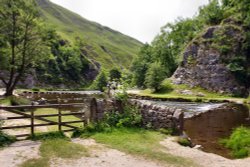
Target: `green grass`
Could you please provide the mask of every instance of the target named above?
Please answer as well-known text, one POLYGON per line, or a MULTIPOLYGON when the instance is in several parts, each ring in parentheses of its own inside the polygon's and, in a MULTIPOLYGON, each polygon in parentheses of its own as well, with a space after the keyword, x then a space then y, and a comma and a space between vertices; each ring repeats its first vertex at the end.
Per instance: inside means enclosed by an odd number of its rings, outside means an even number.
POLYGON ((52 3, 47 0, 38 0, 39 8, 45 21, 46 21, 46 25, 50 25, 56 28, 57 32, 65 39, 71 42, 74 41, 74 37, 80 37, 84 39, 85 45, 83 49, 87 51, 88 55, 87 54, 88 58, 93 59, 101 63, 102 67, 109 69, 111 67, 121 67, 128 68, 130 64, 131 59, 136 56, 139 50, 142 45, 142 43, 132 38, 111 29, 107 27, 102 26, 97 23, 89 21, 74 13, 64 8, 52 3), (101 46, 105 47, 104 51, 101 46))
POLYGON ((238 127, 240 128, 236 128, 228 139, 224 139, 220 142, 223 144, 228 148, 232 150, 232 153, 234 157, 238 158, 242 158, 246 157, 250 155, 250 128, 242 127, 238 127))
POLYGON ((163 140, 167 136, 158 132, 140 129, 130 128, 121 128, 117 129, 113 129, 112 132, 107 132, 95 133, 90 137, 94 138, 97 142, 105 144, 115 149, 134 155, 142 156, 148 159, 149 159, 168 165, 170 164, 176 166, 195 166, 195 164, 190 160, 181 157, 170 155, 172 154, 166 153, 163 151, 167 149, 158 143, 163 140))
POLYGON ((50 140, 44 141, 41 145, 39 150, 40 152, 41 158, 35 159, 30 159, 24 162, 20 167, 48 167, 50 166, 49 163, 52 158, 72 159, 76 159, 80 158, 84 156, 90 156, 87 149, 83 146, 82 145, 73 143, 64 139, 53 139, 55 140, 50 140))
POLYGON ((2 98, 4 99, 0 99, 0 105, 7 105, 7 106, 11 105, 11 103, 10 98, 2 98))
POLYGON ((175 99, 182 99, 197 102, 205 101, 203 102, 216 101, 222 101, 226 100, 230 101, 245 102, 246 99, 233 97, 229 95, 225 94, 221 94, 210 92, 204 89, 199 87, 191 88, 188 86, 183 84, 181 85, 177 85, 171 84, 169 79, 165 80, 164 80, 162 84, 162 89, 160 92, 154 93, 151 90, 147 89, 140 92, 139 95, 153 97, 151 98, 156 98, 175 99), (178 92, 182 91, 183 90, 191 90, 193 94, 194 95, 184 95, 178 92), (204 97, 200 97, 196 95, 200 92, 205 95, 204 97))
POLYGON ((49 167, 50 165, 49 161, 55 158, 70 159, 77 159, 83 157, 90 156, 90 155, 87 148, 86 148, 80 144, 73 143, 65 136, 64 136, 58 132, 56 133, 50 133, 52 134, 47 133, 43 135, 42 134, 36 139, 40 138, 42 141, 42 143, 39 149, 41 158, 35 159, 29 159, 19 166, 22 167, 49 167))

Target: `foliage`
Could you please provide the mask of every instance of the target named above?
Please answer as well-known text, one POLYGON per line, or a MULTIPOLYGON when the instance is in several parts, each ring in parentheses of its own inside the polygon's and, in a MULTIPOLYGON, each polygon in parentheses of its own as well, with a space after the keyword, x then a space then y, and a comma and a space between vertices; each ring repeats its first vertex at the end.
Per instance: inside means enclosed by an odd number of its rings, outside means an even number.
POLYGON ((160 64, 155 62, 156 63, 151 64, 146 74, 145 83, 146 84, 148 88, 154 89, 156 92, 160 90, 161 83, 165 78, 166 77, 165 72, 160 64))
MULTIPOLYGON (((239 82, 245 84, 247 88, 249 88, 250 72, 250 56, 250 27, 249 29, 250 21, 250 1, 246 0, 241 1, 231 0, 212 0, 206 5, 202 6, 194 17, 186 19, 179 18, 173 23, 168 23, 161 28, 161 32, 157 35, 151 44, 147 44, 142 47, 138 58, 135 58, 131 70, 133 73, 133 84, 140 88, 150 87, 146 84, 145 86, 146 74, 151 63, 159 62, 164 70, 166 77, 170 77, 176 69, 179 63, 182 62, 183 52, 190 43, 199 44, 200 38, 196 38, 209 26, 221 25, 218 32, 216 29, 212 39, 204 39, 206 42, 211 43, 213 47, 219 51, 225 59, 228 59, 228 54, 232 53, 233 50, 238 42, 239 37, 232 35, 232 32, 239 32, 243 34, 241 43, 239 47, 242 47, 232 59, 226 62, 224 62, 234 75, 239 82)), ((188 63, 193 66, 196 64, 196 59, 189 56, 188 63)))
POLYGON ((146 73, 148 69, 150 63, 152 62, 151 47, 149 44, 145 44, 141 49, 138 57, 134 59, 132 65, 131 70, 133 73, 133 84, 140 88, 144 88, 145 86, 145 81, 146 73))
POLYGON ((92 87, 95 89, 99 90, 103 92, 105 89, 106 86, 107 88, 108 81, 106 75, 107 74, 103 71, 101 71, 93 83, 92 87))
POLYGON ((41 89, 34 87, 36 88, 32 88, 32 91, 35 92, 39 92, 40 90, 41 89))
MULTIPOLYGON (((159 132, 161 132, 162 134, 169 135, 173 134, 173 129, 171 128, 161 128, 160 127, 159 132)), ((150 129, 150 128, 149 127, 149 129, 150 129)))
POLYGON ((203 23, 196 19, 184 19, 180 18, 174 23, 169 23, 161 28, 161 34, 157 35, 151 44, 152 45, 146 44, 142 47, 138 57, 134 59, 131 69, 133 73, 133 84, 139 87, 144 88, 146 87, 145 82, 146 74, 149 68, 150 64, 160 62, 163 69, 166 77, 170 77, 176 69, 181 59, 181 54, 183 50, 190 41, 201 31, 203 27, 203 23))
POLYGON ((44 83, 54 85, 65 84, 70 87, 70 86, 78 84, 79 85, 83 85, 87 84, 84 74, 88 69, 91 63, 84 54, 81 50, 83 43, 82 39, 77 38, 71 43, 63 39, 57 33, 53 28, 48 27, 43 34, 43 38, 48 41, 50 50, 51 53, 49 57, 44 63, 40 64, 36 67, 36 72, 37 70, 39 80, 44 83))
POLYGON ((105 114, 104 120, 103 121, 112 127, 141 127, 142 119, 141 113, 139 111, 136 107, 128 105, 124 106, 123 110, 121 113, 117 111, 110 112, 105 114))
MULTIPOLYGON (((0 132, 0 147, 3 147, 9 145, 17 140, 16 139, 14 136, 11 136, 1 131, 0 132)), ((1 128, 1 124, 0 126, 1 128)))
POLYGON ((0 59, 0 70, 4 71, 5 74, 0 76, 0 78, 4 84, 6 88, 6 96, 11 96, 15 87, 22 77, 29 72, 30 68, 37 64, 42 60, 46 58, 46 45, 42 38, 42 24, 38 16, 39 13, 35 7, 36 5, 34 0, 2 0, 0 3, 0 28, 1 40, 2 44, 0 47, 0 52, 4 55, 5 59, 0 59))
POLYGON ((186 139, 188 138, 178 137, 177 142, 181 145, 187 147, 191 147, 192 146, 192 142, 191 144, 190 140, 186 139))
POLYGON ((69 140, 69 138, 65 136, 63 132, 59 131, 55 132, 51 132, 41 133, 37 133, 32 136, 28 137, 28 139, 35 140, 45 140, 60 139, 64 139, 68 140, 67 139, 69 140))
POLYGON ((247 157, 250 153, 250 129, 245 127, 240 127, 235 129, 229 138, 230 139, 225 139, 220 142, 226 146, 226 147, 231 149, 234 157, 238 158, 242 158, 247 157))
POLYGON ((216 25, 220 23, 224 18, 223 14, 224 12, 222 7, 219 3, 219 0, 211 0, 209 4, 204 6, 199 9, 199 19, 201 19, 205 24, 210 25, 216 25))
POLYGON ((121 75, 122 75, 120 71, 116 68, 114 68, 110 70, 109 73, 109 77, 111 81, 119 81, 121 79, 121 75))
POLYGON ((9 98, 10 100, 10 104, 14 106, 21 105, 30 105, 31 103, 31 101, 25 98, 21 97, 14 96, 10 96, 9 98))
POLYGON ((106 112, 104 117, 101 121, 94 123, 93 122, 87 125, 86 127, 77 129, 72 135, 72 137, 80 137, 78 136, 85 137, 89 137, 94 134, 98 132, 98 133, 103 132, 111 132, 114 128, 129 127, 141 127, 142 121, 142 117, 140 112, 139 114, 139 110, 133 106, 127 105, 125 105, 122 112, 114 111, 110 112, 106 112))
POLYGON ((132 38, 113 30, 109 28, 93 22, 89 21, 74 13, 47 0, 36 0, 40 11, 47 24, 48 25, 56 28, 57 32, 66 40, 73 44, 76 37, 82 37, 84 42, 81 49, 88 58, 97 62, 101 64, 102 68, 109 69, 118 66, 124 68, 129 68, 132 59, 136 56, 139 49, 142 45, 142 43, 132 38))
POLYGON ((7 146, 15 142, 16 140, 17 139, 13 136, 11 136, 2 131, 1 129, 4 123, 4 121, 2 120, 0 120, 0 148, 6 146, 7 146))
POLYGON ((124 102, 126 103, 129 97, 128 93, 125 91, 123 92, 117 92, 115 95, 115 99, 119 101, 124 102))

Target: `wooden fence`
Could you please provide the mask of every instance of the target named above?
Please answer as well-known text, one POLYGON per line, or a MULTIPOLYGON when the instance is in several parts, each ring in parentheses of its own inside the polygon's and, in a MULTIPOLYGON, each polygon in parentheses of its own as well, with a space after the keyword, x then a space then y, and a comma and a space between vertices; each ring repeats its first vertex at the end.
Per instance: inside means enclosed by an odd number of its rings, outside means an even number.
POLYGON ((8 117, 4 120, 15 120, 26 119, 30 119, 30 124, 28 125, 12 126, 5 126, 1 127, 1 130, 10 129, 30 128, 31 129, 31 133, 30 134, 26 134, 16 135, 16 137, 23 137, 33 135, 35 134, 35 127, 49 126, 53 125, 57 125, 59 131, 63 131, 65 132, 72 131, 80 127, 72 125, 74 123, 83 123, 83 125, 87 124, 88 123, 90 114, 85 111, 77 112, 62 113, 62 109, 80 108, 84 108, 85 103, 73 103, 71 104, 61 104, 39 105, 33 105, 11 106, 0 106, 0 110, 3 110, 19 115, 17 116, 8 117), (35 115, 36 109, 40 109, 38 108, 51 108, 58 109, 58 113, 57 114, 35 115), (81 119, 81 120, 63 122, 62 120, 62 116, 75 116, 81 119), (58 121, 54 121, 47 119, 50 117, 58 117, 58 121), (35 120, 37 120, 45 122, 46 123, 35 124, 35 120), (61 128, 64 127, 70 128, 71 129, 64 130, 61 128))

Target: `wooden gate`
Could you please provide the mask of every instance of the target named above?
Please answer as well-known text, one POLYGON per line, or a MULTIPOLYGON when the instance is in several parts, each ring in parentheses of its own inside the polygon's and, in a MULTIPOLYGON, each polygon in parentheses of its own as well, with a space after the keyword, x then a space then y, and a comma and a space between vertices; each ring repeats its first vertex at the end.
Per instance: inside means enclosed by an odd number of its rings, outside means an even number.
POLYGON ((61 109, 78 108, 82 108, 87 104, 83 103, 74 103, 72 104, 61 104, 39 105, 33 105, 11 106, 0 106, 0 110, 4 110, 18 115, 18 116, 9 117, 5 118, 6 121, 11 120, 30 119, 30 124, 28 125, 12 126, 5 126, 1 127, 1 130, 9 129, 30 128, 30 134, 26 134, 16 135, 16 137, 24 137, 28 136, 36 134, 35 133, 35 127, 49 126, 53 125, 57 125, 59 131, 65 131, 63 132, 73 131, 80 127, 72 125, 74 123, 83 123, 83 125, 87 124, 89 120, 88 116, 90 111, 71 112, 67 113, 63 113, 61 109), (58 113, 56 114, 37 115, 35 114, 35 110, 40 108, 51 108, 58 109, 58 113), (62 116, 75 116, 79 118, 81 120, 63 122, 62 120, 62 116), (54 121, 47 119, 50 117, 58 117, 58 121, 54 121), (46 123, 41 123, 39 124, 35 123, 35 120, 42 121, 46 123), (61 127, 66 127, 71 129, 69 129, 65 130, 61 127))

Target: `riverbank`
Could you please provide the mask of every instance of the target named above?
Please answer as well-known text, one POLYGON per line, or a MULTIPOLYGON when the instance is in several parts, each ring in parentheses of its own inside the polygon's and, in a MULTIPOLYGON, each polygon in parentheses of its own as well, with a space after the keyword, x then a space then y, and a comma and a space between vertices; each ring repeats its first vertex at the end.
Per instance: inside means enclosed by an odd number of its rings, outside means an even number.
POLYGON ((135 91, 130 91, 128 92, 131 97, 134 98, 148 99, 172 101, 193 102, 212 102, 214 103, 219 102, 217 103, 226 102, 231 102, 235 103, 244 104, 245 103, 250 104, 250 98, 239 98, 227 96, 219 95, 212 94, 214 95, 208 95, 204 94, 199 96, 195 95, 188 95, 172 93, 153 93, 149 90, 136 90, 138 91, 133 90, 135 91))

